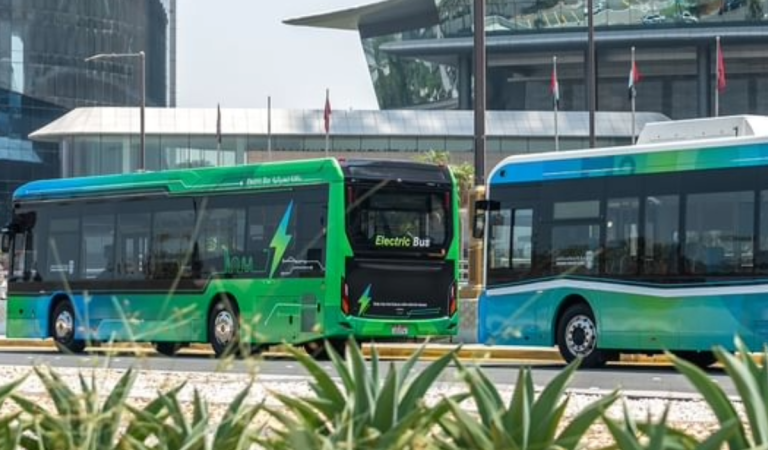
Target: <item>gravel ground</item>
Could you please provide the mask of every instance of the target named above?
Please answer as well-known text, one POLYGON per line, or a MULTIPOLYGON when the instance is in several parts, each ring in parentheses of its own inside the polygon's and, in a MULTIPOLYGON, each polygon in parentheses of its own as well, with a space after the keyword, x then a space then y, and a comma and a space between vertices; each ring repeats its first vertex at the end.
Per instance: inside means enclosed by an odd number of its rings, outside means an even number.
MULTIPOLYGON (((272 394, 276 392, 298 396, 308 396, 312 394, 306 378, 298 376, 265 376, 257 373, 243 374, 155 371, 141 371, 138 375, 130 396, 131 403, 136 406, 142 406, 156 397, 158 391, 165 391, 185 381, 186 387, 180 392, 179 399, 191 412, 191 402, 195 388, 207 402, 214 423, 220 418, 233 398, 254 380, 247 402, 256 403, 266 400, 267 404, 278 404, 272 394)), ((695 395, 664 396, 652 393, 632 392, 623 396, 630 412, 637 421, 657 420, 669 404, 668 422, 701 440, 719 428, 716 418, 707 404, 695 395)), ((46 407, 53 408, 42 383, 33 373, 15 392, 46 407)), ((82 372, 89 378, 94 375, 100 395, 107 396, 124 371, 115 369, 87 369, 82 372)), ((580 410, 600 397, 600 392, 588 392, 570 391, 570 398, 566 414, 566 421, 580 410)), ((425 400, 430 404, 439 401, 442 397, 463 391, 464 387, 458 383, 437 383, 428 394, 425 400)), ((604 425, 594 425, 586 442, 588 448, 601 448, 613 442, 604 425)), ((30 373, 30 367, 12 366, 0 366, 0 386, 30 373)), ((78 369, 56 369, 56 373, 75 391, 79 391, 78 369)), ((607 412, 610 417, 620 418, 623 414, 620 401, 607 412)), ((513 385, 500 385, 500 391, 507 401, 512 396, 513 385)), ((12 402, 6 402, 0 409, 0 416, 17 409, 12 402)), ((269 420, 265 414, 257 417, 257 423, 269 420)), ((742 405, 734 400, 737 410, 743 415, 742 405)))

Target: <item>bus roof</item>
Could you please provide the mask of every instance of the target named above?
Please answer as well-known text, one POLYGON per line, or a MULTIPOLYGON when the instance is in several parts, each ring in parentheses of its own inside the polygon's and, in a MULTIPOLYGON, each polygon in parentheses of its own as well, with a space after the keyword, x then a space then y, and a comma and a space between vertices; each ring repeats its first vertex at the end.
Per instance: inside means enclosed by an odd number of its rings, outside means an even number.
POLYGON ((433 181, 446 169, 434 165, 416 162, 355 159, 319 158, 303 160, 270 162, 237 166, 197 168, 85 177, 33 181, 18 188, 13 195, 13 201, 34 201, 112 195, 167 193, 222 192, 249 189, 265 189, 300 186, 342 181, 345 176, 384 179, 388 176, 433 181))
POLYGON ((506 184, 578 178, 652 173, 682 170, 762 165, 768 164, 768 145, 754 145, 768 143, 768 117, 743 115, 652 123, 643 128, 636 145, 508 156, 494 167, 488 178, 490 184, 506 184))

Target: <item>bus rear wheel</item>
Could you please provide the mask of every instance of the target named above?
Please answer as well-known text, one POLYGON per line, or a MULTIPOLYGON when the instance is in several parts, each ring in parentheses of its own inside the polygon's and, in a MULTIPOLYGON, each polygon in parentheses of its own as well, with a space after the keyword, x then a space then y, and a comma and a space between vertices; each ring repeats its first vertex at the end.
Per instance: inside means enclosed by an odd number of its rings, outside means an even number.
POLYGON ((219 358, 231 355, 237 352, 239 348, 239 316, 231 301, 227 298, 218 299, 210 312, 208 328, 209 340, 215 354, 219 358))
POLYGON ((581 367, 588 368, 602 367, 606 361, 598 347, 598 339, 596 322, 592 311, 587 304, 577 303, 567 308, 558 321, 557 342, 559 350, 563 358, 569 363, 578 358, 582 358, 581 367))
POLYGON ((330 353, 328 349, 330 347, 334 349, 343 359, 345 356, 346 344, 346 340, 342 339, 332 339, 328 340, 319 340, 305 343, 303 346, 305 351, 314 359, 320 361, 330 361, 330 353))
POLYGON ((153 345, 156 351, 161 354, 165 356, 171 357, 175 356, 178 352, 184 345, 180 343, 176 342, 154 342, 153 345))
POLYGON ((82 353, 86 346, 85 341, 75 339, 76 326, 77 324, 73 306, 69 300, 65 300, 57 303, 51 315, 51 334, 59 351, 66 353, 82 353))
POLYGON ((717 362, 717 359, 713 352, 709 351, 673 351, 674 355, 691 363, 702 369, 705 369, 717 362))

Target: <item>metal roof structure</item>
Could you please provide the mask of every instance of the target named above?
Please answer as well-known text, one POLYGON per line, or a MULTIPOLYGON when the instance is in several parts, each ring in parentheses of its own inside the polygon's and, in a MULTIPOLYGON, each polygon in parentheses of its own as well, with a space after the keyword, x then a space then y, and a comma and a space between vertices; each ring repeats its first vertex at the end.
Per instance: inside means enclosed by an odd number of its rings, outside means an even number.
MULTIPOLYGON (((472 137, 474 132, 473 112, 452 110, 336 110, 332 112, 330 135, 335 136, 415 136, 472 137)), ((233 109, 221 108, 221 136, 264 135, 270 133, 267 122, 271 122, 271 134, 277 136, 324 136, 323 110, 295 110, 273 109, 269 118, 267 109, 233 109)), ((139 108, 123 107, 90 107, 76 109, 30 134, 29 138, 36 141, 55 142, 67 137, 77 136, 138 134, 140 129, 139 108)), ((217 108, 146 108, 145 133, 149 135, 215 135, 217 131, 217 108)), ((487 111, 487 136, 528 137, 552 137, 554 128, 554 111, 487 111)), ((627 112, 612 112, 598 111, 596 115, 596 137, 631 137, 631 114, 627 112)), ((589 128, 588 112, 560 111, 558 115, 558 134, 563 137, 587 137, 589 128)), ((669 121, 668 117, 660 113, 638 112, 636 116, 636 130, 641 130, 647 123, 669 121)))

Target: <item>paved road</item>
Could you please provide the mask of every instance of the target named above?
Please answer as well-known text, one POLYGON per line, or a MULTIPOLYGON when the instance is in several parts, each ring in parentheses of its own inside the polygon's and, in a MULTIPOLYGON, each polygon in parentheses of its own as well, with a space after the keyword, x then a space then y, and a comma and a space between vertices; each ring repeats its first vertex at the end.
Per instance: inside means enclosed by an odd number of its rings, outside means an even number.
MULTIPOLYGON (((155 355, 130 356, 124 355, 108 357, 101 354, 77 355, 64 355, 48 349, 35 350, 23 349, 15 350, 3 349, 0 353, 0 366, 13 365, 31 366, 35 364, 44 364, 54 367, 76 367, 84 368, 101 367, 126 368, 132 365, 146 370, 165 371, 210 372, 223 371, 235 373, 246 373, 254 370, 254 361, 234 361, 225 368, 223 362, 208 356, 183 355, 172 358, 155 355)), ((610 365, 600 370, 583 370, 578 372, 570 388, 581 390, 606 391, 619 387, 627 394, 674 396, 680 395, 685 396, 696 392, 685 378, 668 365, 625 364, 610 365)), ((525 365, 532 365, 535 385, 544 386, 562 369, 563 364, 547 362, 506 361, 494 362, 481 363, 490 379, 500 384, 514 384, 519 368, 525 365)), ((273 381, 284 375, 287 379, 305 375, 299 364, 289 358, 269 358, 255 362, 256 372, 268 376, 273 381)), ((708 372, 709 376, 722 386, 728 395, 737 394, 725 372, 716 368, 708 372)), ((455 381, 454 371, 448 370, 444 376, 444 381, 455 381)), ((322 363, 331 372, 330 364, 322 363)), ((423 368, 427 363, 421 363, 418 367, 423 368)))

